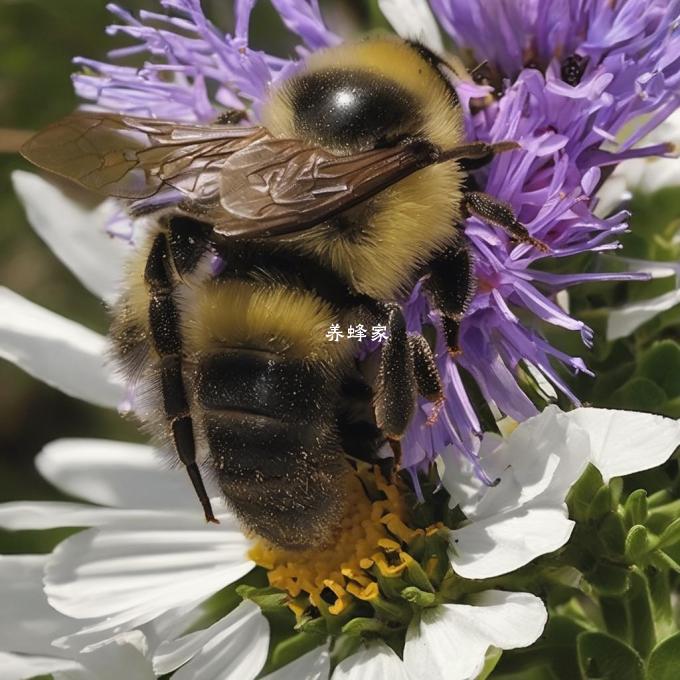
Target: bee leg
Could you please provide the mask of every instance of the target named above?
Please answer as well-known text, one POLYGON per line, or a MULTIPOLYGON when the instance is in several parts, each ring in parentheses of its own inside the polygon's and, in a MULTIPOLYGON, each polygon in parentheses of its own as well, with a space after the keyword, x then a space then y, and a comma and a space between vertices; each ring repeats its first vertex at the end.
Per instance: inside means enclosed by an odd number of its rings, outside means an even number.
POLYGON ((236 125, 247 119, 247 111, 229 108, 220 113, 215 122, 216 124, 227 125, 236 125))
POLYGON ((463 194, 463 208, 467 215, 477 217, 488 223, 504 229, 514 241, 530 244, 544 252, 549 252, 548 246, 539 240, 532 237, 524 225, 518 221, 512 209, 508 204, 482 192, 470 191, 463 194))
POLYGON ((379 460, 376 455, 378 451, 384 443, 384 435, 374 423, 373 396, 373 391, 358 371, 344 376, 341 385, 337 409, 336 421, 342 447, 346 455, 372 464, 379 460))
POLYGON ((383 346, 376 384, 376 391, 374 403, 376 421, 392 447, 398 464, 401 453, 400 441, 406 429, 415 407, 417 388, 414 371, 414 361, 406 330, 405 320, 400 308, 396 305, 389 305, 387 327, 388 336, 383 346))
POLYGON ((172 218, 169 224, 170 236, 163 232, 157 234, 149 252, 144 273, 145 282, 149 290, 150 301, 148 314, 152 343, 159 357, 160 377, 163 407, 178 457, 185 466, 203 509, 207 521, 217 523, 196 460, 194 430, 182 372, 182 343, 179 312, 173 298, 176 281, 170 261, 172 256, 178 274, 185 273, 187 264, 198 262, 181 245, 186 242, 181 228, 174 229, 172 218))
POLYGON ((385 478, 390 479, 394 472, 394 458, 385 458, 378 455, 379 450, 383 447, 387 440, 381 431, 372 423, 366 421, 350 422, 340 419, 338 423, 338 431, 340 436, 341 444, 346 455, 353 459, 378 467, 385 478))
POLYGON ((424 283, 424 287, 434 307, 441 312, 443 329, 449 353, 456 357, 460 352, 458 337, 460 322, 467 309, 476 289, 476 283, 474 273, 474 264, 470 251, 465 245, 455 244, 450 246, 429 264, 429 274, 424 283))
POLYGON ((418 393, 428 401, 434 403, 434 408, 428 420, 429 424, 435 422, 444 401, 440 374, 431 348, 426 339, 421 334, 409 336, 408 340, 414 363, 414 375, 418 393))
MULTIPOLYGON (((337 428, 341 445, 346 456, 353 459, 367 463, 373 466, 378 466, 385 479, 392 478, 394 470, 394 457, 382 457, 379 453, 387 442, 384 433, 376 426, 374 418, 373 395, 373 389, 368 385, 360 374, 349 374, 343 379, 340 396, 340 401, 337 413, 337 428)), ((380 306, 380 310, 384 313, 384 308, 380 306)), ((378 319, 383 315, 379 314, 378 319)))
POLYGON ((460 159, 459 164, 461 168, 467 171, 473 170, 486 166, 497 154, 520 148, 518 143, 510 141, 504 141, 493 143, 489 143, 481 141, 476 141, 456 147, 452 151, 460 159))
POLYGON ((414 361, 414 373, 417 389, 419 394, 429 401, 436 402, 442 398, 442 386, 439 373, 432 350, 426 339, 420 334, 408 336, 409 345, 414 361))
POLYGON ((175 269, 181 278, 182 277, 193 272, 202 256, 206 253, 208 246, 208 237, 212 230, 211 225, 188 216, 178 215, 169 218, 167 222, 169 230, 168 244, 175 269))

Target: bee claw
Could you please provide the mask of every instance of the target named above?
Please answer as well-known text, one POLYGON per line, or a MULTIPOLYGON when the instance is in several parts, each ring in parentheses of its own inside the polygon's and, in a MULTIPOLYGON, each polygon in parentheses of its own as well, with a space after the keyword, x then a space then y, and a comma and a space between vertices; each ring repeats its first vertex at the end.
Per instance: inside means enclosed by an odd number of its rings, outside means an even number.
POLYGON ((539 250, 544 253, 550 253, 551 251, 550 247, 542 241, 534 238, 531 238, 529 241, 530 244, 539 250))
POLYGON ((444 397, 440 397, 433 402, 433 409, 426 421, 426 426, 432 426, 436 422, 438 418, 445 401, 444 397))

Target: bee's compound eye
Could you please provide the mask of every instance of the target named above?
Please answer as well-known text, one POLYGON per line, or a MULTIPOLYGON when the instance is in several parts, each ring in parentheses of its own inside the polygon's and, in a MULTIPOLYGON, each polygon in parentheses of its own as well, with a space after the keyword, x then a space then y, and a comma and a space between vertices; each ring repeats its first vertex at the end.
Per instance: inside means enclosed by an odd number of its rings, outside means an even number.
POLYGON ((372 148, 376 143, 389 137, 403 133, 413 120, 417 107, 411 96, 396 83, 366 71, 335 69, 326 69, 298 76, 291 86, 292 104, 297 132, 304 138, 326 147, 353 150, 372 148))

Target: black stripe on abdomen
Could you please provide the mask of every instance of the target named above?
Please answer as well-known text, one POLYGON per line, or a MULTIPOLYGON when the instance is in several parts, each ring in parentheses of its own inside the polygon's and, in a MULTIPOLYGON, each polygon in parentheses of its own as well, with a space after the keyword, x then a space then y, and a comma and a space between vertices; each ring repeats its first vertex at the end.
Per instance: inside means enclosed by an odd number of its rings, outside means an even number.
POLYGON ((207 410, 245 411, 297 423, 311 423, 319 417, 322 411, 320 396, 325 391, 323 376, 310 362, 287 359, 281 355, 271 352, 247 349, 230 349, 209 355, 201 360, 198 373, 197 394, 199 403, 207 410))
POLYGON ((196 397, 203 413, 203 428, 218 482, 232 506, 246 524, 260 535, 283 547, 299 548, 317 544, 327 536, 330 522, 335 523, 342 508, 342 485, 336 482, 345 465, 340 446, 336 440, 333 401, 338 383, 307 362, 289 359, 274 353, 244 349, 226 349, 201 358, 196 373, 196 397))

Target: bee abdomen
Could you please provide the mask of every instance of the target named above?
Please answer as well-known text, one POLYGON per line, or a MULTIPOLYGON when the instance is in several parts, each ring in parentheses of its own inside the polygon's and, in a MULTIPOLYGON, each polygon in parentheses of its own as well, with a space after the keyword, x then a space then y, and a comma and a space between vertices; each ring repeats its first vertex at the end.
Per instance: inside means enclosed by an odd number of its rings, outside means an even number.
POLYGON ((196 395, 203 412, 203 427, 218 481, 229 502, 247 526, 263 537, 282 547, 299 549, 327 542, 343 510, 341 474, 346 465, 334 433, 333 395, 338 386, 314 364, 266 351, 239 348, 222 350, 203 357, 199 362, 196 375, 196 395))

